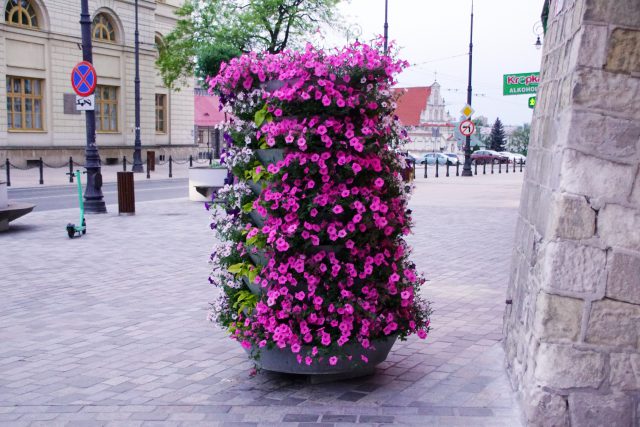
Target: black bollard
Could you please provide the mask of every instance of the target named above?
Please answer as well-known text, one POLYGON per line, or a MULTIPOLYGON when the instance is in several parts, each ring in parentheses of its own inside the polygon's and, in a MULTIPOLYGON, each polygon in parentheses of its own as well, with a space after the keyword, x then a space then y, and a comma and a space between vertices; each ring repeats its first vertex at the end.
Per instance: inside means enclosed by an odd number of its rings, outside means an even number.
POLYGON ((498 172, 500 175, 501 171, 501 164, 502 164, 500 160, 498 160, 499 170, 498 172))
POLYGON ((193 157, 191 154, 189 157, 189 166, 192 167, 193 167, 193 157))
POLYGON ((209 165, 212 165, 212 161, 213 157, 212 158, 212 153, 208 153, 209 163, 209 165))
POLYGON ((494 159, 492 159, 491 164, 491 174, 494 174, 494 159))
POLYGON ((520 172, 524 171, 523 170, 523 161, 524 160, 520 159, 520 172))
POLYGON ((74 175, 73 168, 73 161, 72 157, 69 157, 69 182, 71 183, 75 182, 73 180, 74 175))
POLYGON ((516 161, 514 158, 513 165, 513 171, 511 172, 515 173, 516 171, 516 161))
POLYGON ((506 171, 504 172, 509 173, 509 160, 507 160, 506 167, 506 171))
POLYGON ((446 177, 449 177, 450 176, 449 171, 449 161, 447 161, 446 166, 446 177))
POLYGON ((424 178, 428 178, 427 168, 427 164, 425 161, 424 165, 425 169, 424 170, 424 178))
POLYGON ((123 172, 126 172, 127 161, 126 156, 123 156, 123 172))
POLYGON ((475 161, 474 164, 474 175, 477 175, 478 174, 477 169, 477 161, 475 161))
POLYGON ((147 174, 146 178, 149 179, 150 179, 150 172, 149 165, 150 161, 149 160, 149 156, 147 156, 146 167, 147 165, 146 171, 147 169, 147 174))
POLYGON ((43 175, 43 161, 41 157, 39 159, 39 184, 42 185, 44 184, 43 175))
POLYGON ((486 161, 487 160, 483 161, 483 175, 486 175, 486 161))
POLYGON ((169 178, 172 178, 172 157, 170 154, 169 161, 169 178))
POLYGON ((439 176, 439 163, 437 159, 436 158, 435 166, 436 164, 436 168, 435 177, 438 178, 439 176))
POLYGON ((460 162, 458 161, 456 164, 456 176, 459 176, 459 166, 460 162))
POLYGON ((7 158, 5 162, 6 170, 6 177, 7 187, 9 187, 11 186, 10 173, 10 160, 7 158))

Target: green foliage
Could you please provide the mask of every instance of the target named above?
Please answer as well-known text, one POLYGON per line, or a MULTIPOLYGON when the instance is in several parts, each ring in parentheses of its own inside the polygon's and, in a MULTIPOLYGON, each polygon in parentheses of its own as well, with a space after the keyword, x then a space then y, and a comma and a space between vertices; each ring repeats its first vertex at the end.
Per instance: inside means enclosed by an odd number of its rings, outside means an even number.
POLYGON ((246 276, 250 280, 248 281, 252 283, 262 268, 258 268, 249 262, 243 262, 235 264, 228 266, 228 271, 238 277, 246 276))
MULTIPOLYGON (((198 77, 204 78, 218 74, 221 64, 241 55, 242 53, 237 47, 222 43, 221 44, 211 45, 206 45, 198 50, 197 55, 196 72, 198 77)), ((206 86, 206 81, 203 81, 205 88, 206 86)))
POLYGON ((246 310, 250 314, 256 306, 258 298, 257 296, 246 290, 241 290, 235 294, 235 301, 233 304, 233 308, 236 309, 238 314, 246 310))
POLYGON ((261 110, 256 111, 256 112, 254 116, 254 121, 257 127, 259 128, 265 121, 271 122, 273 119, 270 113, 269 114, 267 109, 268 107, 266 103, 261 110))
POLYGON ((336 15, 335 6, 343 0, 187 0, 176 12, 178 19, 175 29, 165 36, 157 64, 163 79, 165 86, 176 89, 195 75, 201 78, 217 74, 220 64, 242 53, 253 51, 266 51, 270 53, 277 53, 288 47, 302 46, 323 23, 338 28, 340 21, 336 15))
POLYGON ((491 133, 489 138, 490 148, 492 150, 500 152, 505 150, 505 146, 506 138, 503 126, 499 118, 497 118, 492 128, 491 133))
POLYGON ((511 140, 509 144, 509 148, 511 151, 526 155, 527 155, 528 148, 530 136, 530 124, 525 124, 514 131, 511 140))
POLYGON ((246 241, 247 246, 254 246, 257 248, 261 249, 265 248, 266 244, 266 236, 262 233, 257 233, 256 235, 250 238, 247 238, 246 241))

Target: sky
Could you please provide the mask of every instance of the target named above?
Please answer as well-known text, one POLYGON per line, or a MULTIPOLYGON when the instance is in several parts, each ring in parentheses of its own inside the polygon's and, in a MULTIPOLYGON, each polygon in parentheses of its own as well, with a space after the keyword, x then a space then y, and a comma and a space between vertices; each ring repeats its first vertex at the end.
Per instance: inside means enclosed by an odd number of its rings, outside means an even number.
MULTIPOLYGON (((534 46, 544 0, 474 0, 473 63, 472 85, 474 95, 471 103, 476 116, 486 116, 492 124, 498 116, 505 125, 519 125, 531 122, 532 110, 527 107, 528 95, 503 96, 502 85, 503 74, 539 71, 542 52, 534 46)), ((388 0, 389 39, 394 40, 400 48, 400 57, 414 64, 398 77, 399 87, 430 86, 437 77, 449 111, 454 118, 459 117, 461 108, 466 104, 467 92, 471 0, 388 0)), ((360 32, 359 41, 370 40, 384 31, 385 0, 351 0, 341 4, 340 11, 352 33, 360 32)), ((333 34, 327 38, 326 47, 346 43, 346 35, 333 34)))

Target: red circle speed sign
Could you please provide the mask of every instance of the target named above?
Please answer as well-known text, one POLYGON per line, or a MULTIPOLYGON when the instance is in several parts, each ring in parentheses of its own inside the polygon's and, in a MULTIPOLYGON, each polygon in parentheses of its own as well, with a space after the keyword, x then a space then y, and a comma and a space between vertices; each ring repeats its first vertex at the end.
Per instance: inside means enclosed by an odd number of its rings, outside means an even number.
POLYGON ((73 88, 77 95, 84 97, 91 95, 94 91, 97 84, 97 74, 95 69, 91 63, 86 61, 83 61, 76 64, 71 73, 71 83, 73 88))

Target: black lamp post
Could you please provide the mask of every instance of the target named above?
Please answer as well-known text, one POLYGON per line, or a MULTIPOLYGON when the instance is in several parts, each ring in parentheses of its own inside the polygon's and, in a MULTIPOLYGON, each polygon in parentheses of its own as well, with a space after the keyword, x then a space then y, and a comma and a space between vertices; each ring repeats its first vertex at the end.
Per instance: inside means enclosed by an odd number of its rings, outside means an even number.
MULTIPOLYGON (((95 120, 95 110, 89 110, 85 112, 86 124, 86 134, 85 165, 87 176, 87 182, 84 197, 84 204, 85 212, 90 213, 105 213, 107 212, 101 188, 102 186, 101 163, 96 141, 95 120)), ((81 0, 81 12, 80 19, 82 39, 82 46, 83 60, 92 63, 91 21, 88 9, 88 0, 81 0)))
POLYGON ((385 12, 384 33, 384 51, 385 55, 388 54, 388 0, 385 0, 385 12))
MULTIPOLYGON (((472 99, 472 62, 473 40, 473 0, 472 1, 471 16, 470 33, 469 56, 468 82, 467 97, 467 104, 471 107, 472 99)), ((465 160, 462 173, 462 176, 473 176, 472 172, 471 163, 471 145, 470 147, 471 135, 466 136, 465 147, 465 160)))
POLYGON ((132 172, 144 172, 141 155, 140 121, 140 87, 139 64, 139 42, 138 19, 138 0, 135 0, 134 4, 135 8, 135 22, 134 43, 135 71, 134 86, 135 106, 134 110, 135 118, 135 134, 133 162, 132 172))

